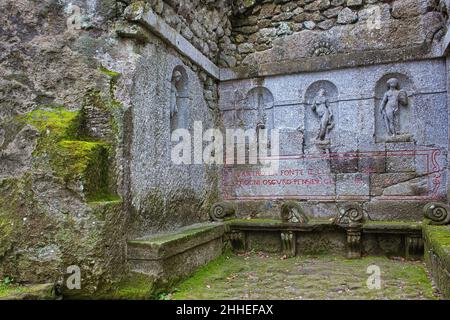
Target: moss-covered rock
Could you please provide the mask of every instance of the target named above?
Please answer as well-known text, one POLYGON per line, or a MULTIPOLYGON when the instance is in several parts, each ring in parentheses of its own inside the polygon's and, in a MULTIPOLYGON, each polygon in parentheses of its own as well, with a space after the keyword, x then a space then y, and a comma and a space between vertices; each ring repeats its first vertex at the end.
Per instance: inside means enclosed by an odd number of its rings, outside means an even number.
POLYGON ((123 227, 126 219, 123 213, 121 200, 114 191, 111 175, 113 145, 108 141, 85 141, 80 134, 81 118, 79 111, 71 111, 61 107, 44 107, 10 120, 18 128, 28 126, 35 128, 39 134, 32 157, 31 166, 25 174, 0 181, 0 276, 12 276, 20 283, 64 282, 67 276, 65 271, 70 264, 79 266, 82 273, 82 292, 93 293, 102 288, 109 288, 114 281, 115 277, 123 274, 125 265, 125 231, 123 227))
POLYGON ((425 260, 431 272, 436 284, 446 299, 450 299, 450 226, 441 226, 425 225, 423 228, 424 241, 425 245, 425 260))

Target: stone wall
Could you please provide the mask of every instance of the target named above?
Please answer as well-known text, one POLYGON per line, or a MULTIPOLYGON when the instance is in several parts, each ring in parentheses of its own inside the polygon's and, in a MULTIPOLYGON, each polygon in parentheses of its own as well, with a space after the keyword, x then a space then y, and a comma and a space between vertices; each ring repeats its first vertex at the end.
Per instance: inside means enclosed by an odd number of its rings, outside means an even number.
POLYGON ((266 129, 279 129, 279 165, 274 174, 261 174, 261 165, 247 166, 236 166, 224 171, 224 181, 223 194, 238 203, 238 213, 243 216, 278 217, 280 200, 301 200, 306 212, 312 216, 323 218, 330 218, 336 215, 343 203, 353 201, 362 203, 369 218, 373 220, 422 220, 422 206, 436 198, 447 202, 447 177, 448 123, 446 94, 445 61, 440 59, 377 65, 320 72, 312 72, 221 82, 219 106, 223 113, 225 128, 255 129, 259 112, 265 113, 266 129), (389 139, 380 108, 390 78, 399 78, 399 87, 408 97, 408 104, 399 109, 400 134, 397 141, 389 139), (327 100, 333 123, 323 141, 317 137, 322 117, 313 112, 312 104, 322 89, 327 100))
MULTIPOLYGON (((205 220, 208 200, 216 197, 214 183, 215 174, 204 168, 186 169, 181 175, 169 162, 166 151, 170 143, 170 135, 165 126, 167 102, 171 94, 170 80, 175 66, 183 66, 190 80, 188 96, 196 115, 191 117, 210 123, 217 120, 217 83, 198 67, 153 35, 150 45, 118 36, 116 26, 123 21, 123 12, 131 1, 99 0, 60 1, 47 0, 38 2, 20 1, 2 1, 0 8, 6 15, 0 31, 0 277, 11 276, 18 282, 50 282, 63 284, 67 276, 67 267, 75 265, 81 268, 82 291, 88 293, 103 288, 126 273, 125 245, 132 232, 151 233, 205 220), (145 170, 153 161, 159 163, 154 177, 145 170), (156 197, 152 198, 154 187, 161 185, 156 197), (145 215, 150 206, 154 215, 145 215), (154 98, 153 94, 159 91, 160 100, 154 98), (150 144, 163 137, 160 143, 150 144), (184 198, 175 197, 183 192, 184 198), (187 200, 192 210, 186 208, 187 200)), ((178 31, 188 34, 181 26, 194 23, 191 42, 214 61, 218 57, 214 44, 226 28, 225 14, 220 12, 221 4, 199 1, 185 4, 195 12, 193 19, 190 11, 174 2, 151 3, 171 25, 179 18, 178 31), (204 29, 196 19, 207 19, 213 30, 204 29), (223 31, 214 19, 225 20, 223 31)))
POLYGON ((222 41, 222 50, 228 67, 234 67, 238 65, 252 65, 299 58, 357 51, 377 50, 410 47, 417 45, 430 44, 431 40, 442 37, 445 33, 443 29, 448 15, 444 1, 399 0, 395 1, 361 0, 312 0, 290 1, 259 1, 236 1, 235 14, 232 20, 232 36, 222 41))
POLYGON ((0 9, 5 15, 0 31, 1 60, 0 65, 0 208, 0 277, 9 276, 18 282, 42 282, 63 283, 67 275, 67 268, 72 265, 80 267, 84 291, 93 292, 100 286, 107 286, 112 279, 122 274, 125 269, 125 240, 123 227, 126 220, 121 202, 116 193, 115 158, 117 144, 81 136, 77 129, 81 125, 79 112, 88 93, 95 92, 105 105, 110 105, 114 98, 110 91, 111 77, 101 70, 96 55, 108 46, 105 35, 114 18, 118 16, 118 8, 115 1, 69 1, 57 1, 49 0, 36 2, 24 1, 2 1, 0 9))
POLYGON ((231 24, 229 17, 232 12, 229 8, 229 3, 225 0, 213 1, 215 0, 187 0, 183 1, 167 0, 149 0, 148 2, 155 13, 162 17, 164 21, 182 35, 185 39, 189 41, 201 52, 207 57, 216 63, 222 60, 218 44, 226 40, 231 34, 231 24))
MULTIPOLYGON (((147 44, 136 67, 138 71, 133 80, 135 84, 131 96, 132 109, 130 115, 130 135, 128 140, 129 180, 129 193, 128 198, 132 215, 132 235, 139 236, 171 230, 208 219, 209 206, 218 198, 218 171, 203 164, 175 164, 172 160, 172 147, 179 143, 178 137, 171 142, 171 133, 177 129, 186 129, 194 139, 194 122, 199 121, 205 129, 222 125, 218 116, 216 103, 210 104, 208 94, 205 94, 205 86, 210 93, 216 95, 216 87, 213 81, 186 60, 181 58, 173 49, 154 39, 153 43, 147 44), (177 111, 172 115, 173 76, 175 72, 181 72, 183 84, 179 84, 180 91, 177 99, 177 111)), ((191 154, 190 161, 195 160, 191 154)))

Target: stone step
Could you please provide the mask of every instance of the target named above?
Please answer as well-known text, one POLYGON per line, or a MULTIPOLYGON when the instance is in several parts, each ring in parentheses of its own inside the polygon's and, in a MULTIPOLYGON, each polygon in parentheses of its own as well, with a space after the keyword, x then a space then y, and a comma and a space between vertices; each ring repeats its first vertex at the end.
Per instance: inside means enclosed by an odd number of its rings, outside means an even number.
POLYGON ((175 232, 162 235, 152 236, 129 241, 127 247, 127 258, 132 270, 141 273, 154 277, 156 282, 160 285, 171 283, 181 280, 187 277, 199 267, 204 265, 222 254, 224 245, 223 237, 225 233, 225 224, 221 223, 209 223, 207 224, 200 224, 181 229, 175 232))

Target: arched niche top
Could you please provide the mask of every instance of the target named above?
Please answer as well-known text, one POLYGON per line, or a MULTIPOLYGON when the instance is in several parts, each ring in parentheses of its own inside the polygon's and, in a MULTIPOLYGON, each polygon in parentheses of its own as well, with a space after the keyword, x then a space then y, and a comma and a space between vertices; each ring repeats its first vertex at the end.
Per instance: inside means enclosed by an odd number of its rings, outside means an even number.
POLYGON ((252 88, 247 94, 246 98, 245 109, 256 110, 260 108, 265 109, 269 109, 273 108, 274 103, 274 99, 273 95, 270 90, 261 86, 257 86, 259 87, 252 88))
POLYGON ((187 97, 188 95, 188 75, 185 68, 183 66, 179 65, 174 68, 172 72, 171 79, 171 83, 176 87, 178 95, 178 97, 187 97))
POLYGON ((374 89, 375 93, 375 97, 377 100, 381 100, 388 89, 389 89, 388 84, 388 80, 395 78, 398 80, 400 89, 405 91, 409 94, 415 91, 414 85, 410 78, 406 75, 401 73, 389 73, 382 76, 377 82, 374 89))
POLYGON ((312 104, 314 99, 318 94, 320 90, 324 90, 325 91, 325 95, 331 103, 335 102, 338 100, 339 94, 338 89, 335 84, 329 81, 325 80, 320 80, 311 84, 308 88, 305 93, 304 99, 304 103, 308 104, 312 104))

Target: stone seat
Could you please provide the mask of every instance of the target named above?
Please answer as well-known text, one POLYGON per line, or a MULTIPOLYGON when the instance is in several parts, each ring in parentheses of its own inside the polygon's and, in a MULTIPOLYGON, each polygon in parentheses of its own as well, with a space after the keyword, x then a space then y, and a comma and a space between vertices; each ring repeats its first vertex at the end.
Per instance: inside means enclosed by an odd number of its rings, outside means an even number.
POLYGON ((127 247, 127 258, 132 270, 141 273, 154 277, 159 286, 166 286, 188 277, 193 272, 199 267, 204 265, 222 254, 224 244, 223 237, 225 233, 225 224, 221 223, 209 223, 205 224, 199 224, 180 229, 174 232, 161 235, 151 236, 129 241, 127 247))
POLYGON ((248 251, 252 250, 272 252, 273 253, 280 252, 289 256, 313 254, 343 254, 350 258, 358 258, 362 255, 375 255, 402 256, 413 259, 420 259, 423 254, 422 223, 418 222, 411 222, 373 221, 355 225, 341 226, 335 225, 331 220, 312 220, 307 224, 284 223, 277 220, 239 220, 228 220, 231 244, 236 251, 248 251))

